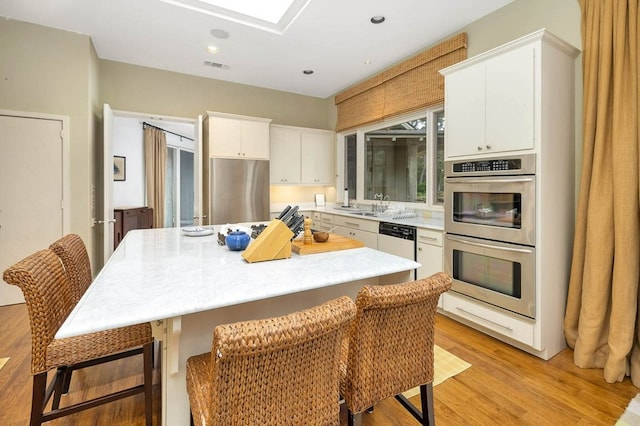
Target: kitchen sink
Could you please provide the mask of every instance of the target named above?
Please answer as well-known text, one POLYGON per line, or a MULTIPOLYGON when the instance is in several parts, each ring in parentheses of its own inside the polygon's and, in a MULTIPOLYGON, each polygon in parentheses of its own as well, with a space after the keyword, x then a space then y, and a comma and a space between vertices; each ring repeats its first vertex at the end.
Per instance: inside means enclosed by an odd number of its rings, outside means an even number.
POLYGON ((352 214, 362 216, 373 217, 377 216, 377 213, 373 212, 369 212, 365 211, 363 212, 352 212, 352 214))

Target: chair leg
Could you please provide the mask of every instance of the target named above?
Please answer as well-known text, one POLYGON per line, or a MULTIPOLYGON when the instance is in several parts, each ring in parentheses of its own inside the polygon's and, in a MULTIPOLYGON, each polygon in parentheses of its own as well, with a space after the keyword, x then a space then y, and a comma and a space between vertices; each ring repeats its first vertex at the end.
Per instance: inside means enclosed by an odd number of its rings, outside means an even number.
POLYGON ((402 393, 395 396, 395 399, 402 404, 404 408, 410 412, 420 423, 422 425, 434 426, 435 422, 434 417, 433 387, 432 383, 424 385, 420 385, 421 406, 422 412, 409 401, 402 393))
POLYGON ((73 370, 72 368, 66 368, 64 377, 63 388, 63 394, 67 394, 69 391, 73 370))
MULTIPOLYGON (((59 367, 56 371, 56 376, 54 380, 55 382, 55 387, 53 396, 52 409, 58 409, 60 404, 62 394, 67 392, 64 392, 64 387, 67 375, 69 373, 67 367, 59 367)), ((68 386, 66 390, 68 391, 68 386)))
POLYGON ((348 410, 347 414, 348 422, 348 426, 361 426, 362 424, 362 413, 354 414, 350 411, 348 410))
POLYGON ((422 425, 429 426, 435 426, 434 410, 433 389, 433 383, 428 384, 420 386, 421 401, 422 415, 422 425))
POLYGON ((146 426, 153 426, 153 412, 152 403, 153 399, 152 394, 152 381, 153 359, 153 351, 154 341, 145 345, 144 345, 143 351, 144 385, 145 411, 146 426))
POLYGON ((42 423, 42 414, 44 409, 47 378, 47 373, 43 372, 33 376, 32 405, 31 409, 30 426, 40 426, 42 423))

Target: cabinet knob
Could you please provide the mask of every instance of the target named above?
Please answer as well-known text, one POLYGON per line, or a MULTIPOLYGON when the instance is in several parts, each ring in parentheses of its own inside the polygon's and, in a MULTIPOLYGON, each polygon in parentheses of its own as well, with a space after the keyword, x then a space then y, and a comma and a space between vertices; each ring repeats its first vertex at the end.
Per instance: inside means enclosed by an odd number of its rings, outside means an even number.
POLYGON ((477 150, 480 151, 482 151, 483 148, 481 146, 477 146, 477 150))
POLYGON ((489 151, 491 149, 491 145, 486 145, 486 147, 489 151))

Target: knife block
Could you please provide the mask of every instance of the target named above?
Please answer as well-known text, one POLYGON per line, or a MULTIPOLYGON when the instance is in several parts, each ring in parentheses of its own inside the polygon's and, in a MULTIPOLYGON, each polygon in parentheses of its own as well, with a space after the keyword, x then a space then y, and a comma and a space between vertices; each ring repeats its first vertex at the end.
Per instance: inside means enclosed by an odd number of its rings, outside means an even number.
POLYGON ((293 233, 281 220, 273 219, 269 224, 247 248, 241 254, 244 259, 250 263, 271 260, 282 259, 291 257, 291 240, 294 236, 293 233))

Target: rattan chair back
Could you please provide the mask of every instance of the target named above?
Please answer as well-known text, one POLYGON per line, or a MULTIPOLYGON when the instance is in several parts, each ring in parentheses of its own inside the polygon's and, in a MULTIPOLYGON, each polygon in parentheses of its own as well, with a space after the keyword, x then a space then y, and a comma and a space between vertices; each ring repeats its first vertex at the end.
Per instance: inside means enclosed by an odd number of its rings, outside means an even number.
POLYGON ((17 286, 22 290, 29 313, 32 343, 32 356, 31 369, 33 375, 48 370, 47 361, 47 350, 49 345, 54 339, 56 333, 75 305, 72 287, 59 258, 51 250, 41 250, 27 257, 5 270, 3 274, 4 281, 17 286))
POLYGON ((345 296, 313 308, 280 317, 222 325, 215 328, 213 337, 212 352, 188 359, 187 368, 187 385, 195 425, 339 425, 339 371, 341 342, 355 314, 355 306, 352 300, 345 296))
POLYGON ((359 292, 356 299, 357 313, 349 333, 348 348, 345 347, 346 365, 343 364, 343 379, 341 383, 341 392, 351 413, 360 413, 385 399, 392 397, 417 386, 433 382, 434 373, 434 321, 439 296, 451 287, 451 279, 446 273, 439 273, 425 279, 395 285, 365 286, 359 292))
POLYGON ((68 234, 51 244, 49 247, 61 260, 71 284, 74 298, 77 303, 92 282, 92 275, 90 261, 85 245, 79 235, 75 234, 68 234))

